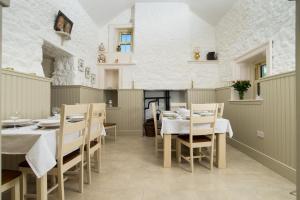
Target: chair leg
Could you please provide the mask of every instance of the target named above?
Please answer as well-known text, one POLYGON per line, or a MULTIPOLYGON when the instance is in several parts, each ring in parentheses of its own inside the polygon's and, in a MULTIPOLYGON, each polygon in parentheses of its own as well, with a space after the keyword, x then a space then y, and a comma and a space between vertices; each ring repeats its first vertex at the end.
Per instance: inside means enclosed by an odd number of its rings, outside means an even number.
POLYGON ((211 146, 210 157, 210 170, 213 170, 214 156, 214 145, 211 146))
POLYGON ((20 178, 18 178, 16 182, 14 187, 13 188, 11 192, 12 192, 11 196, 12 200, 20 200, 20 178))
POLYGON ((56 184, 56 176, 55 175, 51 175, 51 178, 52 186, 55 186, 56 184))
POLYGON ((105 145, 105 136, 102 136, 102 144, 105 145))
POLYGON ((87 159, 87 183, 90 184, 91 184, 91 156, 89 151, 88 150, 86 155, 87 159))
POLYGON ((180 139, 176 139, 176 150, 177 160, 180 164, 181 160, 181 144, 179 140, 180 139))
POLYGON ((155 152, 157 156, 158 150, 158 140, 156 135, 155 138, 155 152))
POLYGON ((63 200, 65 199, 64 194, 64 182, 63 173, 61 169, 58 169, 58 192, 59 200, 63 200))
POLYGON ((197 150, 199 150, 199 156, 200 156, 198 160, 200 164, 202 160, 201 154, 202 156, 202 148, 201 147, 197 150))
POLYGON ((117 127, 115 125, 114 130, 114 139, 116 142, 117 132, 117 127))
POLYGON ((194 170, 194 162, 193 153, 193 149, 194 148, 190 147, 190 162, 191 170, 192 174, 194 170))
POLYGON ((100 173, 101 169, 101 148, 99 148, 95 153, 96 167, 97 173, 100 173))
POLYGON ((26 193, 27 195, 27 173, 23 172, 22 171, 21 182, 21 193, 20 191, 21 195, 21 200, 24 200, 25 198, 26 193))
POLYGON ((84 160, 82 155, 82 159, 79 165, 79 193, 82 193, 83 192, 84 178, 84 160))

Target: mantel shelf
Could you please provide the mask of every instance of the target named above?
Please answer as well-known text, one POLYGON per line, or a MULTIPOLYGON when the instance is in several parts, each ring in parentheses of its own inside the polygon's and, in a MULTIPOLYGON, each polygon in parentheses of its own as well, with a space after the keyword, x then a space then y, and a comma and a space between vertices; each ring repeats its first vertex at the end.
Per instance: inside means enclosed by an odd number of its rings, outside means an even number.
POLYGON ((191 64, 217 64, 220 62, 217 60, 188 60, 188 63, 191 64))

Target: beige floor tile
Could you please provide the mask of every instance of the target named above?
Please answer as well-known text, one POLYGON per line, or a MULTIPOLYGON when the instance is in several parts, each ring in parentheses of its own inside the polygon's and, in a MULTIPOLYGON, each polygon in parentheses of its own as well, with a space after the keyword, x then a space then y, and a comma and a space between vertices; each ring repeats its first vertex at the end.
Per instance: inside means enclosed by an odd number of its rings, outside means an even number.
POLYGON ((173 154, 172 169, 164 169, 162 166, 162 153, 155 157, 154 148, 154 139, 140 136, 130 136, 119 136, 116 142, 107 138, 102 154, 102 170, 100 174, 93 173, 91 185, 85 185, 83 195, 68 189, 72 187, 76 189, 76 185, 72 181, 66 182, 66 199, 79 200, 94 200, 98 199, 109 200, 175 200, 259 200, 295 200, 296 198, 288 193, 295 189, 295 185, 234 148, 228 146, 228 169, 219 169, 215 168, 212 172, 195 162, 195 170, 193 174, 181 168, 189 166, 186 164, 178 165, 173 154))

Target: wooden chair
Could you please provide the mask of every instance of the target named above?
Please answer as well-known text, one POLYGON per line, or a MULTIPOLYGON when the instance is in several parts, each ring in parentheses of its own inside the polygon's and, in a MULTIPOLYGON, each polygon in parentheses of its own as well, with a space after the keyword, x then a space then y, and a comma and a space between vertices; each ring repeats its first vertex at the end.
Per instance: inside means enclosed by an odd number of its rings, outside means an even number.
POLYGON ((95 163, 96 167, 98 173, 100 173, 101 161, 101 134, 104 127, 103 126, 104 119, 105 115, 105 103, 98 103, 96 104, 90 104, 89 118, 88 121, 88 132, 86 140, 86 148, 85 146, 86 154, 87 176, 88 184, 91 184, 91 158, 94 154, 95 163))
MULTIPOLYGON (((105 130, 114 129, 114 139, 116 142, 117 132, 117 124, 115 123, 107 123, 106 120, 106 109, 105 111, 104 126, 105 130)), ((105 139, 103 136, 103 144, 105 144, 105 139)))
POLYGON ((159 139, 161 138, 160 135, 158 127, 157 114, 157 110, 156 105, 155 103, 151 103, 151 108, 152 116, 154 121, 155 137, 155 152, 158 153, 159 151, 163 151, 163 149, 159 149, 158 147, 159 139))
POLYGON ((17 171, 9 170, 2 170, 2 179, 1 190, 1 194, 6 191, 11 190, 11 194, 12 200, 20 200, 20 182, 21 172, 17 171))
MULTIPOLYGON (((63 200, 65 199, 64 192, 64 175, 67 171, 75 167, 79 169, 77 173, 79 177, 79 192, 82 193, 83 191, 84 155, 85 137, 86 139, 88 117, 89 113, 89 105, 77 104, 79 105, 62 105, 61 110, 60 128, 57 132, 57 165, 53 169, 48 172, 48 175, 56 176, 58 179, 58 184, 54 185, 52 188, 48 189, 47 194, 40 194, 42 195, 46 195, 50 193, 57 188, 59 197, 58 199, 63 200), (67 117, 73 115, 82 115, 84 116, 83 120, 76 122, 68 122, 67 117), (64 139, 72 134, 77 134, 75 138, 70 141, 64 139)), ((26 180, 27 174, 34 174, 30 168, 29 164, 25 161, 20 164, 19 168, 22 173, 23 183, 22 189, 23 193, 23 197, 26 197, 27 186, 27 182, 26 180)))
POLYGON ((213 170, 213 154, 215 134, 215 125, 217 117, 217 113, 218 105, 216 104, 192 104, 190 114, 190 131, 189 135, 179 135, 177 138, 177 156, 178 162, 181 162, 181 157, 185 160, 190 163, 191 171, 192 173, 194 170, 194 158, 198 158, 199 160, 204 157, 208 157, 210 160, 210 169, 213 170), (181 153, 181 144, 189 148, 190 156, 183 156, 181 153), (205 155, 201 152, 201 148, 210 146, 210 155, 209 157, 205 155), (213 115, 206 116, 196 115, 192 115, 195 113, 200 113, 204 111, 208 111, 213 113, 213 115), (193 155, 193 149, 198 148, 200 155, 196 156, 193 155))
POLYGON ((171 111, 175 111, 180 108, 185 108, 186 110, 187 106, 187 103, 172 103, 171 101, 170 105, 170 109, 171 111))
POLYGON ((224 117, 223 116, 224 107, 224 103, 218 103, 218 113, 217 117, 220 118, 224 117))

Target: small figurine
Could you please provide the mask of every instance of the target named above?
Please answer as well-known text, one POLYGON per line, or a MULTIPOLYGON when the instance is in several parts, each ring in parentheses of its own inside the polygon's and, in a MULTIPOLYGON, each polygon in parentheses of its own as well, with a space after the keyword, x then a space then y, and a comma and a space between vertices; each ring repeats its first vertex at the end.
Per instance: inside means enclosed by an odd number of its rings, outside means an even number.
POLYGON ((195 60, 199 60, 200 58, 200 48, 198 47, 197 46, 194 50, 194 58, 195 60))
POLYGON ((116 49, 117 52, 121 52, 121 46, 119 44, 116 49))
POLYGON ((105 63, 106 62, 106 58, 104 54, 101 53, 98 57, 98 63, 105 63))
POLYGON ((104 52, 105 51, 105 47, 103 43, 102 42, 99 46, 99 50, 100 52, 104 52))

